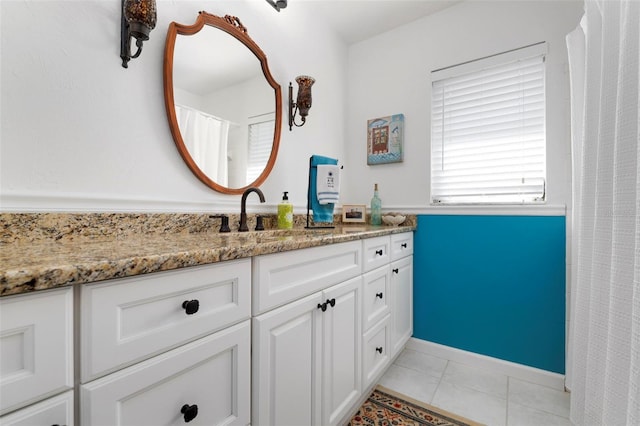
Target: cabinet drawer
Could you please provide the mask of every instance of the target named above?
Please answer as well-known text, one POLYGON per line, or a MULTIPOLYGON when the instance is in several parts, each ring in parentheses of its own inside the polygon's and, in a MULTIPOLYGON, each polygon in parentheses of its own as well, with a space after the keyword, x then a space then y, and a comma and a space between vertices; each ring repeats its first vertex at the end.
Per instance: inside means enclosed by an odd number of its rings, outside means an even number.
POLYGON ((182 424, 186 420, 182 411, 184 406, 197 406, 197 416, 189 423, 193 425, 247 425, 250 421, 250 320, 241 323, 175 349, 143 362, 81 386, 81 416, 83 425, 158 426, 182 424))
POLYGON ((248 318, 250 314, 250 290, 251 280, 250 259, 235 261, 140 276, 133 278, 114 280, 82 287, 82 305, 81 340, 82 360, 81 367, 83 383, 222 328, 248 318), (186 302, 197 301, 198 307, 197 312, 190 314, 186 302))
POLYGON ((363 389, 369 388, 386 367, 390 360, 390 341, 389 326, 390 318, 388 315, 363 335, 363 389))
POLYGON ((361 244, 359 240, 349 242, 260 256, 253 258, 253 276, 255 283, 253 287, 253 316, 259 314, 361 274, 361 244))
POLYGON ((0 298, 0 396, 0 415, 45 398, 73 387, 73 296, 72 287, 68 288, 0 298))
POLYGON ((393 261, 413 254, 413 232, 406 232, 408 233, 395 234, 391 235, 391 260, 393 261))
POLYGON ((382 236, 363 240, 363 254, 364 272, 370 271, 390 262, 390 236, 382 236))
POLYGON ((366 331, 390 312, 389 298, 390 294, 390 270, 387 265, 364 274, 363 305, 363 330, 366 331))
POLYGON ((45 400, 9 414, 0 418, 0 423, 4 426, 22 426, 45 425, 59 425, 72 426, 74 422, 74 404, 73 391, 68 391, 63 394, 45 400))

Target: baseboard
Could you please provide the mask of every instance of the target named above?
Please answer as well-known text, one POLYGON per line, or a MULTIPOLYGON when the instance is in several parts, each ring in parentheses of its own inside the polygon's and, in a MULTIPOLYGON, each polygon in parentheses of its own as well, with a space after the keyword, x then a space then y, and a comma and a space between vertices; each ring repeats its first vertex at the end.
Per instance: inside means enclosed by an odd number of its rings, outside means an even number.
POLYGON ((411 338, 407 344, 406 348, 448 360, 478 367, 495 373, 502 374, 522 380, 563 391, 565 390, 565 376, 560 374, 516 363, 471 352, 435 343, 415 338, 411 338))

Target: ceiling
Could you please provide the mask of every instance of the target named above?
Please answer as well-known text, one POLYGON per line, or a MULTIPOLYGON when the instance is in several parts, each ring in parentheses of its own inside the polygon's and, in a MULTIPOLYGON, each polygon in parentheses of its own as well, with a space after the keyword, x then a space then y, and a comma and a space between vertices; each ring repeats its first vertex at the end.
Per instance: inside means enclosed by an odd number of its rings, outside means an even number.
MULTIPOLYGON (((385 32, 440 11, 462 1, 463 0, 325 0, 321 1, 307 0, 289 0, 289 4, 299 1, 302 6, 315 16, 321 16, 341 37, 348 44, 352 44, 385 32)), ((287 9, 283 9, 280 13, 286 13, 287 9)))

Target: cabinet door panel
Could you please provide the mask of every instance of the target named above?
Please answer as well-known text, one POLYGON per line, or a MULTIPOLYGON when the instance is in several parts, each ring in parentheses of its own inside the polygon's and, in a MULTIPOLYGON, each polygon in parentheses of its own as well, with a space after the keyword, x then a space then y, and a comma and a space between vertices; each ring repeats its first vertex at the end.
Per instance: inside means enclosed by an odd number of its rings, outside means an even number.
POLYGON ((184 416, 181 410, 184 405, 198 405, 198 414, 189 424, 194 425, 247 425, 250 419, 250 366, 250 320, 241 323, 158 356, 84 385, 81 389, 81 412, 82 424, 97 426, 103 425, 158 426, 184 424, 184 416))
POLYGON ((323 302, 322 293, 316 293, 282 307, 253 318, 253 353, 252 424, 256 426, 265 425, 307 425, 320 424, 319 414, 321 383, 317 375, 320 370, 321 355, 320 348, 322 327, 319 322, 321 311, 317 306, 323 302))
POLYGON ((397 354, 403 347, 412 334, 413 330, 413 255, 402 259, 391 264, 392 272, 391 276, 392 296, 392 320, 391 339, 392 355, 397 354))
POLYGON ((0 299, 0 415, 73 387, 73 299, 72 288, 69 288, 8 297, 0 299))
POLYGON ((323 329, 323 425, 334 425, 345 416, 353 404, 357 402, 362 392, 361 381, 361 288, 362 278, 358 277, 324 291, 324 299, 329 305, 322 315, 323 329))
POLYGON ((390 312, 389 300, 390 296, 390 291, 391 271, 388 266, 384 266, 373 271, 364 274, 363 289, 363 331, 367 330, 390 312))
POLYGON ((389 328, 390 316, 387 316, 363 335, 363 389, 368 388, 387 366, 390 361, 390 345, 389 328))

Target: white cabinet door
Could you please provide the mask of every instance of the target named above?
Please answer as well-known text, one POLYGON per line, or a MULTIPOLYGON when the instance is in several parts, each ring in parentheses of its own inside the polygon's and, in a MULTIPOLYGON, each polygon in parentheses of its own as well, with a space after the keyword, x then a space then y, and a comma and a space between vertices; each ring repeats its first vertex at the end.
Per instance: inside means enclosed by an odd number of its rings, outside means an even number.
POLYGON ((58 425, 73 426, 74 402, 73 391, 68 391, 60 395, 45 400, 9 414, 0 418, 0 424, 4 426, 13 426, 58 425))
POLYGON ((232 425, 247 425, 250 421, 250 320, 238 324, 89 383, 81 386, 81 417, 83 425, 100 426, 146 426, 183 425, 188 415, 198 414, 189 422, 193 426, 232 425))
POLYGON ((327 310, 322 314, 323 332, 323 392, 322 425, 334 425, 343 418, 358 400, 362 392, 361 381, 361 300, 362 278, 358 277, 333 287, 323 292, 323 303, 327 303, 327 310))
POLYGON ((389 327, 390 317, 388 314, 384 319, 380 321, 369 330, 363 336, 363 389, 366 389, 373 384, 374 380, 380 376, 382 372, 388 365, 390 361, 389 327))
POLYGON ((71 286, 66 288, 0 298, 0 415, 7 413, 73 387, 73 295, 71 286))
POLYGON ((362 308, 363 314, 363 332, 365 332, 372 326, 387 315, 390 311, 389 297, 390 299, 391 271, 388 265, 382 267, 369 272, 363 275, 363 304, 362 308))
POLYGON ((391 326, 391 342, 392 358, 400 351, 411 336, 413 331, 413 256, 408 256, 391 264, 391 301, 392 305, 391 312, 392 317, 391 326))
POLYGON ((322 340, 321 309, 319 308, 324 302, 321 291, 259 316, 253 319, 253 348, 252 369, 253 373, 252 394, 252 425, 257 426, 267 425, 282 426, 290 425, 295 426, 320 424, 320 415, 321 381, 319 376, 322 356, 320 345, 322 340))

